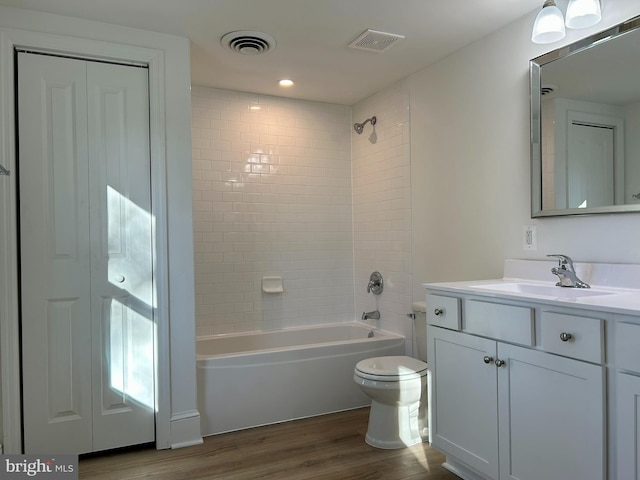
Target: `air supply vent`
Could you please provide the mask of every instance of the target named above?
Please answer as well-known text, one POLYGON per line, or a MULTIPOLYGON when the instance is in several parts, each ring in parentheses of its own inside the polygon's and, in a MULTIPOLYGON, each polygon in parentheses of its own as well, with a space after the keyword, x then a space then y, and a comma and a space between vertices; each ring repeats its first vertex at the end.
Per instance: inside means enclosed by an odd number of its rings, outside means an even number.
POLYGON ((276 42, 273 37, 265 33, 253 31, 236 31, 225 34, 221 39, 222 45, 234 52, 246 55, 256 55, 268 52, 276 47, 276 42))
POLYGON ((369 51, 372 52, 381 53, 387 50, 398 41, 405 38, 403 35, 389 33, 368 29, 359 36, 348 45, 351 48, 369 51))
POLYGON ((545 96, 550 95, 556 91, 558 87, 554 85, 543 85, 541 88, 541 96, 545 96))

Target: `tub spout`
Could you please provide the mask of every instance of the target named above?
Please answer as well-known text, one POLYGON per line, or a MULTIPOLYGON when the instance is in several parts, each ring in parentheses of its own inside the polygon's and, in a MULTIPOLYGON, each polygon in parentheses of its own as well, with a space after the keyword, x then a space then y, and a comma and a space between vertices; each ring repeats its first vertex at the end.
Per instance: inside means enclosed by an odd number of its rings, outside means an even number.
POLYGON ((377 309, 376 311, 367 312, 363 312, 361 319, 363 320, 372 319, 376 320, 380 319, 380 313, 377 309))

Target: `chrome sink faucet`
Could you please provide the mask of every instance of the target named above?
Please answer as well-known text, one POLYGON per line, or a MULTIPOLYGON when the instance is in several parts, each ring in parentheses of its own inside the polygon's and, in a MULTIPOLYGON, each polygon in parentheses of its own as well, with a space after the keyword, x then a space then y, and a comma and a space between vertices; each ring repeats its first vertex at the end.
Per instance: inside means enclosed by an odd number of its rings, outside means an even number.
POLYGON ((566 255, 558 254, 552 254, 546 256, 558 258, 558 266, 551 269, 552 273, 558 276, 560 281, 555 284, 558 286, 576 288, 590 288, 590 285, 584 282, 577 277, 572 259, 566 255))

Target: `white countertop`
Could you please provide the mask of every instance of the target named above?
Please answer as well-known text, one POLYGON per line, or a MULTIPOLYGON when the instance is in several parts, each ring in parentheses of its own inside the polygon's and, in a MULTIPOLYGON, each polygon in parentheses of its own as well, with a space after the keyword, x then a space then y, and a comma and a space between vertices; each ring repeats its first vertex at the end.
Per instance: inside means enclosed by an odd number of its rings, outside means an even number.
POLYGON ((591 285, 592 289, 578 289, 555 286, 556 277, 549 271, 557 262, 522 260, 505 260, 504 278, 481 280, 422 284, 427 289, 453 293, 479 295, 491 298, 541 302, 547 304, 632 315, 640 315, 640 265, 594 264, 575 264, 578 275, 581 279, 591 285), (525 293, 518 291, 507 291, 515 283, 519 283, 542 287, 542 290, 549 290, 544 294, 525 293), (501 285, 505 285, 505 290, 501 290, 501 285))

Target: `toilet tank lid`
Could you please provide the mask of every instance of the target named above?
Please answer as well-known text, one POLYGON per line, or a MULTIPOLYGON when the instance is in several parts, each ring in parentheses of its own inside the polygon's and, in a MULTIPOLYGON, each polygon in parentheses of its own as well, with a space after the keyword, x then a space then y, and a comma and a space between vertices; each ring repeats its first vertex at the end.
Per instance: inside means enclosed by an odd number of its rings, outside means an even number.
POLYGON ((426 313, 426 302, 424 301, 416 301, 418 302, 413 302, 412 307, 412 311, 418 313, 426 313))

